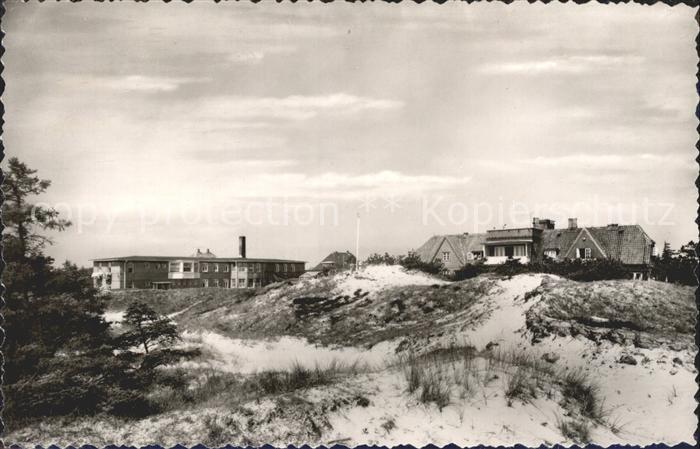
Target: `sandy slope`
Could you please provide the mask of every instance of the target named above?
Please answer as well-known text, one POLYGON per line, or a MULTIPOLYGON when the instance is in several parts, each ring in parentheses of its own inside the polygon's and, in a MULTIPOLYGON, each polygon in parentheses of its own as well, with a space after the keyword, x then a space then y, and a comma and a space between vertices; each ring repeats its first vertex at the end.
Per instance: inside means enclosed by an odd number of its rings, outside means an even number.
MULTIPOLYGON (((599 382, 611 425, 620 426, 621 430, 616 434, 608 427, 598 426, 593 429, 593 442, 603 445, 618 443, 639 444, 692 442, 696 423, 694 414, 696 386, 694 380, 695 373, 690 352, 665 349, 642 349, 605 342, 598 345, 582 337, 549 338, 533 346, 526 328, 525 312, 537 302, 537 298, 524 301, 525 294, 540 285, 544 275, 521 275, 498 283, 500 292, 490 298, 493 309, 488 320, 474 329, 457 335, 451 335, 430 345, 435 346, 467 341, 480 348, 489 343, 496 343, 505 348, 516 348, 541 354, 552 352, 560 356, 557 364, 572 370, 581 369, 591 372, 599 382), (635 366, 618 363, 621 354, 631 354, 641 362, 635 366), (683 360, 682 366, 671 362, 676 356, 683 360)), ((394 376, 386 374, 372 380, 380 387, 375 400, 376 406, 370 410, 357 409, 339 414, 332 419, 337 438, 350 437, 353 444, 389 444, 410 443, 416 445, 453 442, 463 445, 486 444, 494 445, 522 443, 527 445, 566 443, 555 427, 556 415, 564 413, 557 405, 545 400, 512 408, 501 398, 482 403, 463 402, 452 404, 442 411, 411 402, 394 376), (393 416, 398 427, 388 433, 380 425, 393 416)), ((498 387, 487 391, 487 395, 498 394, 498 387)))
MULTIPOLYGON (((182 366, 192 370, 209 369, 244 375, 265 369, 282 370, 296 362, 309 366, 325 366, 335 360, 367 364, 367 371, 332 384, 276 397, 262 398, 240 406, 217 404, 191 410, 175 411, 133 422, 104 418, 51 421, 7 435, 7 441, 68 444, 121 442, 135 444, 192 444, 211 441, 213 428, 225 429, 218 437, 236 444, 330 444, 336 441, 348 446, 366 444, 423 446, 427 444, 492 445, 573 443, 558 430, 557 421, 569 413, 556 392, 550 397, 542 395, 528 403, 507 401, 503 395, 507 376, 492 380, 467 398, 453 390, 449 404, 440 411, 434 403, 422 404, 416 394, 408 394, 405 376, 393 363, 406 351, 426 352, 436 348, 468 344, 481 350, 485 347, 559 356, 554 364, 563 371, 583 369, 598 381, 608 414, 604 423, 592 427, 592 442, 603 445, 692 442, 696 423, 695 416, 693 351, 682 344, 674 350, 664 343, 639 349, 629 338, 623 343, 590 338, 596 332, 583 332, 575 336, 555 332, 533 340, 531 316, 534 311, 546 313, 554 292, 578 287, 545 275, 521 275, 508 279, 478 279, 452 285, 419 273, 408 273, 397 267, 373 267, 357 274, 344 274, 328 279, 313 279, 271 289, 246 301, 227 304, 224 298, 203 299, 170 313, 172 318, 188 329, 182 334, 187 345, 202 347, 203 357, 182 366), (365 333, 390 327, 393 333, 383 333, 370 345, 358 345, 369 339, 352 337, 353 326, 365 333), (270 335, 259 339, 244 323, 270 330, 270 335), (634 356, 637 365, 618 363, 622 355, 634 356), (328 323, 328 315, 336 316, 336 324, 328 323), (307 304, 294 298, 315 298, 307 304), (355 318, 343 328, 338 325, 355 318), (336 339, 326 337, 336 331, 336 339)), ((658 291, 680 291, 678 301, 693 301, 686 291, 670 287, 622 283, 606 285, 608 302, 627 294, 629 301, 639 298, 654 302, 658 291)), ((643 334, 648 342, 669 337, 656 327, 643 334)), ((593 284, 583 284, 582 289, 598 288, 593 284)))

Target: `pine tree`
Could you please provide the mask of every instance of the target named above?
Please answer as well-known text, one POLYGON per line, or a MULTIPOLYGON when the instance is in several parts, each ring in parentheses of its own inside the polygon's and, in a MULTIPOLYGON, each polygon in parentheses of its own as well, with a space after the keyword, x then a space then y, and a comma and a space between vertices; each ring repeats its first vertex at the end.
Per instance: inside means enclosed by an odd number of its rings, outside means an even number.
POLYGON ((8 162, 8 169, 5 175, 3 190, 5 197, 5 202, 3 206, 3 219, 9 233, 6 232, 5 242, 5 260, 23 260, 31 256, 40 255, 43 248, 48 244, 52 244, 51 239, 39 233, 37 228, 44 230, 57 230, 62 231, 71 225, 70 221, 60 218, 59 213, 56 209, 35 204, 31 202, 30 197, 39 195, 45 192, 51 184, 51 181, 36 176, 37 170, 31 169, 14 156, 8 162))
POLYGON ((146 354, 148 354, 156 345, 169 346, 176 342, 179 338, 176 327, 171 320, 166 317, 159 316, 154 310, 144 303, 136 301, 130 304, 125 314, 123 325, 128 326, 130 329, 119 337, 124 348, 142 346, 146 354))

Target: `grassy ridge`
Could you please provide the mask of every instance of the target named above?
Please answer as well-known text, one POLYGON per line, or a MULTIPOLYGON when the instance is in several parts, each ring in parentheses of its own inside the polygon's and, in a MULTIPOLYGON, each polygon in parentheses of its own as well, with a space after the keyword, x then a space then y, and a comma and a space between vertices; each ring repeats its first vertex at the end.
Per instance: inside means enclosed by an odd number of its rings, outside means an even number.
POLYGON ((487 297, 495 281, 482 277, 445 285, 416 285, 388 288, 369 292, 358 289, 350 294, 340 294, 334 278, 315 279, 311 281, 290 281, 256 290, 217 289, 211 288, 158 291, 145 290, 114 293, 110 300, 110 309, 118 310, 127 306, 130 300, 138 299, 150 304, 163 315, 181 311, 175 318, 180 328, 191 330, 209 330, 234 338, 261 339, 282 336, 306 337, 310 342, 328 345, 367 346, 402 336, 426 336, 442 330, 434 323, 473 325, 486 318, 484 309, 472 306, 487 297))
POLYGON ((607 338, 619 343, 632 342, 638 346, 655 346, 662 342, 685 345, 692 342, 695 326, 695 314, 694 288, 655 281, 614 280, 583 283, 567 280, 555 280, 551 279, 525 296, 529 298, 539 297, 540 301, 528 310, 526 317, 528 328, 537 339, 553 334, 560 335, 583 335, 592 339, 607 338))

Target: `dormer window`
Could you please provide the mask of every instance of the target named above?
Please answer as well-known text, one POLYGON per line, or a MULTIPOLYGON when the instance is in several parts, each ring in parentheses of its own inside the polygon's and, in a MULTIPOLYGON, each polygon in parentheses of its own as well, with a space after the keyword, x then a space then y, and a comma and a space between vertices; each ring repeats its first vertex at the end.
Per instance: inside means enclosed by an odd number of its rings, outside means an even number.
POLYGON ((448 262, 450 259, 450 253, 448 252, 443 252, 442 255, 442 259, 444 262, 448 262))

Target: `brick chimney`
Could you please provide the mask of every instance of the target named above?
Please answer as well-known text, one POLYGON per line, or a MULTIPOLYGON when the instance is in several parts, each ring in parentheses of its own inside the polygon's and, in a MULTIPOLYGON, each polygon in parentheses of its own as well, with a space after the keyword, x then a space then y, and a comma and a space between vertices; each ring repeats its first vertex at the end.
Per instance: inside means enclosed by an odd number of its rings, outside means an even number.
POLYGON ((577 218, 569 218, 568 221, 568 229, 577 229, 577 218))
POLYGON ((246 258, 246 237, 244 236, 239 236, 239 257, 242 258, 246 258))

